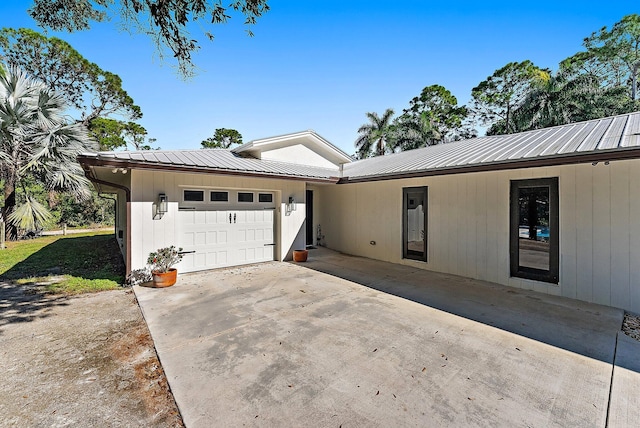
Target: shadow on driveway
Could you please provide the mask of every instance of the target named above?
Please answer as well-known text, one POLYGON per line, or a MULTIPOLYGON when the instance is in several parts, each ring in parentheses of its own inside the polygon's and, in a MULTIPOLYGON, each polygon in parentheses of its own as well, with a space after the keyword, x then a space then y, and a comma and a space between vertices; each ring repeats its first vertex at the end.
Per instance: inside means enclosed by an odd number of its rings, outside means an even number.
POLYGON ((487 282, 359 257, 351 256, 320 248, 310 252, 309 261, 301 266, 348 280, 382 292, 390 294, 512 333, 608 363, 613 363, 616 344, 616 334, 621 328, 624 314, 623 310, 496 284, 487 282))
POLYGON ((37 319, 49 317, 51 313, 50 309, 57 306, 64 306, 68 305, 66 296, 56 295, 46 295, 39 293, 25 293, 26 288, 6 282, 0 282, 0 335, 4 333, 4 327, 10 324, 29 322, 37 319))

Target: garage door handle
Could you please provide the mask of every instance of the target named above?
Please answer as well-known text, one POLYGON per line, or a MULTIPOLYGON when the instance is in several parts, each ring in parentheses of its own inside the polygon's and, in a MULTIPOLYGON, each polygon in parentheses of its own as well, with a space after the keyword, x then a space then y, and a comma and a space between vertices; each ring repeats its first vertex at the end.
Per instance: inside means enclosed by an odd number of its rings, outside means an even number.
POLYGON ((229 217, 229 221, 231 225, 232 222, 232 215, 230 212, 229 217))
POLYGON ((191 254, 197 252, 194 250, 192 251, 182 251, 177 253, 181 255, 187 254, 191 254))
POLYGON ((270 243, 272 244, 264 244, 264 246, 273 246, 277 245, 274 243, 270 243))
POLYGON ((233 218, 233 222, 236 223, 236 213, 234 213, 233 218))

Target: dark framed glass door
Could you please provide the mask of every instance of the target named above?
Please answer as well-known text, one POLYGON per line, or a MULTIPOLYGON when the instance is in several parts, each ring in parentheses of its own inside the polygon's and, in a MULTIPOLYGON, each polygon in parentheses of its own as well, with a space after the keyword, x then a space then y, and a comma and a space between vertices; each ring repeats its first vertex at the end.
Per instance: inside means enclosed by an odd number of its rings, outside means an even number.
POLYGON ((306 228, 305 232, 306 236, 306 245, 310 246, 313 245, 314 234, 313 221, 313 190, 306 190, 305 201, 305 207, 306 211, 305 213, 306 217, 305 222, 306 228))
POLYGON ((428 187, 411 187, 409 188, 403 188, 403 258, 417 260, 427 262, 427 241, 428 225, 427 221, 428 205, 428 187))
POLYGON ((546 178, 544 179, 518 180, 511 181, 510 210, 510 254, 511 276, 527 278, 557 284, 559 280, 559 223, 558 178, 546 178))

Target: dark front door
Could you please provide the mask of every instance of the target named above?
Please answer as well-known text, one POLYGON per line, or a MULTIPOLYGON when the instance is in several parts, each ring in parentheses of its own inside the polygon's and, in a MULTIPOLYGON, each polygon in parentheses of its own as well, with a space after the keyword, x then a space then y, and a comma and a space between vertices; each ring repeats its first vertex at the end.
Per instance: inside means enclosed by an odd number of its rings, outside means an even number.
POLYGON ((313 245, 313 191, 309 190, 306 190, 306 201, 305 205, 306 209, 306 245, 313 245))

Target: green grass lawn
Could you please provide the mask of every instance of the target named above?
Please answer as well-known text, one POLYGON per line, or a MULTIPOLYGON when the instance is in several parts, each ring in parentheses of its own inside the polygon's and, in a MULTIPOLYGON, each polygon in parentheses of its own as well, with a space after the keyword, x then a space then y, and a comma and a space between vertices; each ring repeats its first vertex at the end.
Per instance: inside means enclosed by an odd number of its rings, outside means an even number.
POLYGON ((75 294, 115 289, 121 286, 124 281, 124 267, 121 254, 112 232, 92 232, 62 236, 46 236, 34 239, 7 243, 7 248, 0 251, 0 280, 9 280, 22 285, 31 285, 36 289, 49 293, 75 294))

